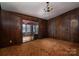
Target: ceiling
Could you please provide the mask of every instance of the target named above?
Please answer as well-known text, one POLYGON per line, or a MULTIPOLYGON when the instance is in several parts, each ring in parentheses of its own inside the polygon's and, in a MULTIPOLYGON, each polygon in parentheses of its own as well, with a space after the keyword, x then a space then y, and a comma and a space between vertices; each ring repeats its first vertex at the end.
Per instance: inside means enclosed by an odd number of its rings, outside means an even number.
POLYGON ((1 2, 1 5, 2 9, 6 10, 20 13, 28 15, 33 16, 44 19, 48 19, 47 20, 51 18, 55 17, 62 14, 75 8, 79 7, 79 2, 50 2, 51 6, 52 8, 53 6, 53 10, 52 11, 48 13, 44 11, 44 10, 46 3, 44 2, 1 2))

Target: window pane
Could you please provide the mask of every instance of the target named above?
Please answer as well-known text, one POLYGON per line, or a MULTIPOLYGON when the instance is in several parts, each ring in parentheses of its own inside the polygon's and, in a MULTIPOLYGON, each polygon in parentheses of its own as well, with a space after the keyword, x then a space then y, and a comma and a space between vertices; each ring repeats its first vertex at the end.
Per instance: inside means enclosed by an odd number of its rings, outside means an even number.
POLYGON ((27 32, 31 32, 31 25, 28 25, 27 23, 27 32))
POLYGON ((23 29, 22 31, 23 33, 27 31, 25 29, 26 25, 24 24, 22 25, 23 29))
POLYGON ((38 25, 33 25, 33 32, 34 34, 38 34, 38 25))
POLYGON ((38 34, 38 27, 40 26, 36 25, 36 34, 38 34))
POLYGON ((33 33, 35 33, 35 25, 33 25, 33 33))

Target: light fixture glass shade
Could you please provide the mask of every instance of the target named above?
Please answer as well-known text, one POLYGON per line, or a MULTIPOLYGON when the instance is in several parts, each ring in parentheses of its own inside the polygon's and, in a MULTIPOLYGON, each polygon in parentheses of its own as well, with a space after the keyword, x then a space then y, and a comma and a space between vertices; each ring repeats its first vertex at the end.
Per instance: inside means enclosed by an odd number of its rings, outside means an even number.
POLYGON ((46 2, 46 8, 44 10, 45 12, 49 12, 53 10, 53 8, 51 7, 49 2, 46 2))

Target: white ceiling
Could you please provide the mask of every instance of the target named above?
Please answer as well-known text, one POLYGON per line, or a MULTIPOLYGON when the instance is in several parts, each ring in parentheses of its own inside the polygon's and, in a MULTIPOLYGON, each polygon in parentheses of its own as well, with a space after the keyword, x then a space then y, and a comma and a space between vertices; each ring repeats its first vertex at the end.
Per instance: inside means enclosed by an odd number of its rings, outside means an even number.
POLYGON ((43 2, 1 2, 1 5, 2 9, 10 11, 12 11, 24 14, 33 16, 45 19, 49 19, 57 16, 71 10, 75 8, 79 7, 79 2, 53 2, 49 3, 52 5, 50 6, 54 8, 53 9, 51 12, 47 13, 44 11, 45 5, 47 3, 43 2))

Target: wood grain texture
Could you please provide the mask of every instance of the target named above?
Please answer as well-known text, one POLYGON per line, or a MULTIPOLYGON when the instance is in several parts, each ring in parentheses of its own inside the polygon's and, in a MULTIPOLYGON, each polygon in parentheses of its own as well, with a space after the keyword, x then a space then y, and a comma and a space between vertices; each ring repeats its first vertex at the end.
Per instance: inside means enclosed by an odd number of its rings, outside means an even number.
POLYGON ((20 45, 13 46, 0 49, 0 55, 3 56, 1 55, 6 56, 78 56, 79 54, 79 44, 74 43, 61 40, 58 40, 50 38, 47 38, 43 39, 39 40, 40 39, 29 42, 24 43, 20 45))
MULTIPOLYGON (((48 33, 49 31, 48 35, 49 33, 49 37, 57 38, 60 39, 74 42, 79 42, 79 8, 77 8, 75 9, 70 11, 63 14, 52 19, 48 20, 48 33), (72 20, 76 20, 78 23, 77 27, 73 28, 72 26, 71 28, 71 22, 72 20)), ((75 25, 75 24, 74 23, 74 25, 75 25)))
POLYGON ((21 37, 22 39, 21 35, 22 37, 21 32, 21 22, 20 18, 7 12, 3 12, 2 10, 1 14, 2 20, 1 18, 2 28, 2 40, 0 42, 2 43, 1 46, 6 46, 11 45, 18 44, 22 43, 22 40, 21 37), (10 43, 10 41, 11 41, 11 42, 10 43))
POLYGON ((47 35, 47 25, 46 27, 47 21, 42 19, 30 16, 24 15, 19 13, 7 11, 2 10, 1 13, 1 17, 2 19, 0 21, 1 21, 0 26, 2 27, 1 30, 2 28, 1 33, 2 31, 1 35, 2 39, 0 39, 0 44, 1 42, 0 47, 4 46, 3 47, 5 46, 14 45, 22 43, 22 20, 26 20, 38 22, 39 26, 39 33, 38 31, 39 35, 39 38, 43 38, 47 37, 46 33, 47 35), (11 44, 11 42, 12 42, 12 43, 11 44))
MULTIPOLYGON (((39 38, 43 38, 47 37, 47 32, 48 34, 47 27, 47 23, 48 21, 44 19, 39 18, 31 16, 18 13, 9 11, 5 11, 7 12, 12 14, 21 18, 22 21, 23 19, 26 20, 38 22, 39 26, 39 38)), ((4 11, 6 10, 2 10, 4 11)))

